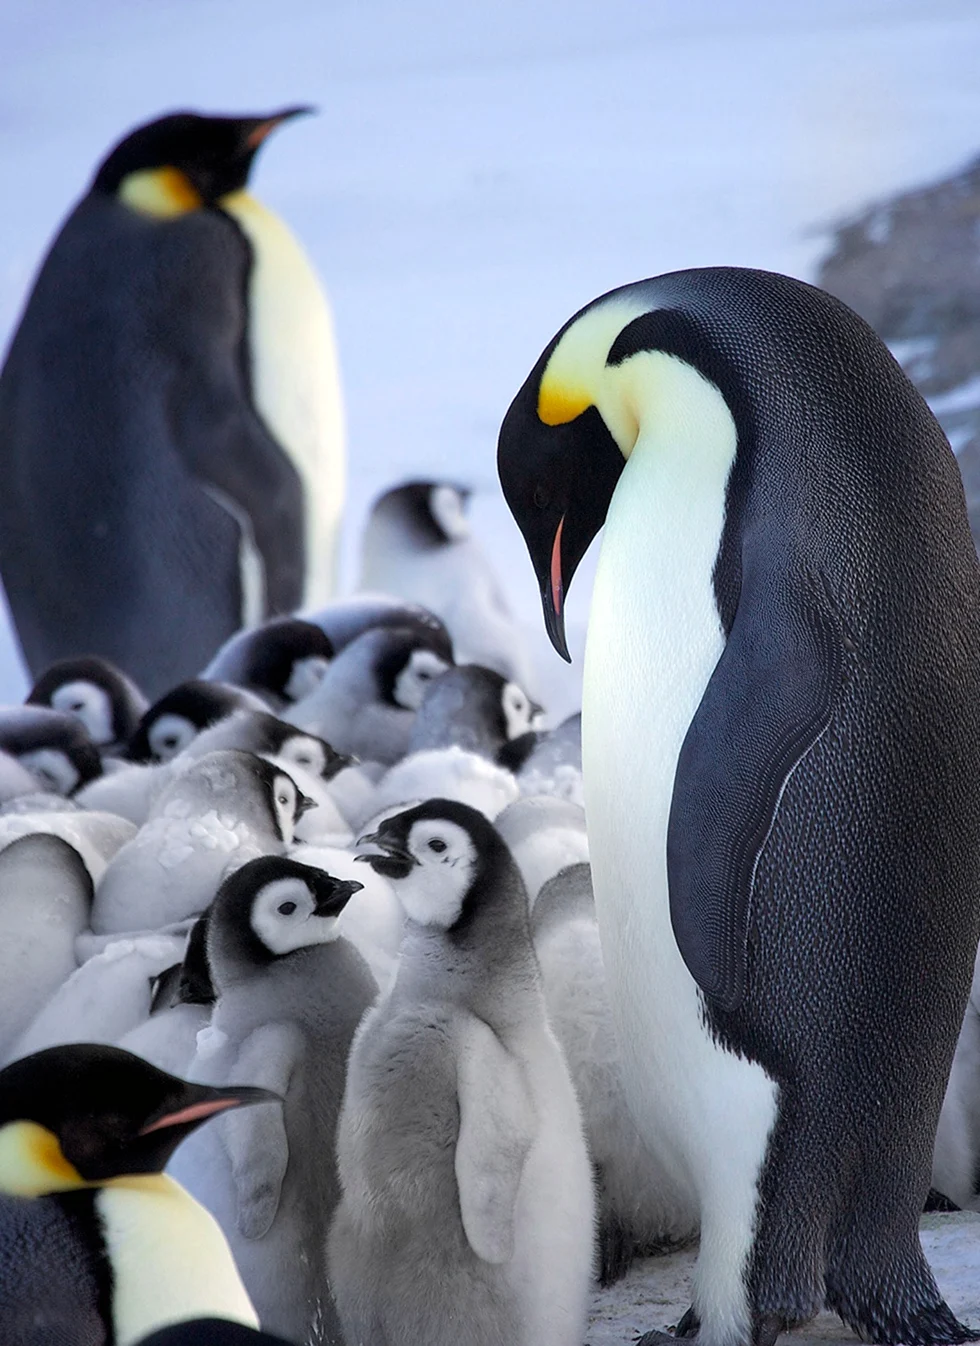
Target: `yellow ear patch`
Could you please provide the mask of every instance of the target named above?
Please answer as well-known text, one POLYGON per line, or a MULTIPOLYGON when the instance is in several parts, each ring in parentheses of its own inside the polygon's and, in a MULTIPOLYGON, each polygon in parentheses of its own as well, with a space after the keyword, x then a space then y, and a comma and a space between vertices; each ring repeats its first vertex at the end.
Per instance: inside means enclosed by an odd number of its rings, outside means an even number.
POLYGON ((540 421, 545 424, 551 426, 566 424, 579 416, 591 405, 593 400, 588 393, 581 389, 562 385, 555 379, 549 377, 546 371, 539 388, 537 413, 540 421))
POLYGON ((86 1182, 74 1167, 65 1159, 56 1136, 44 1127, 32 1121, 18 1121, 0 1127, 0 1192, 10 1195, 30 1197, 87 1186, 86 1182))
POLYGON ((173 218, 200 208, 203 204, 203 199, 184 173, 176 168, 170 166, 153 169, 139 170, 128 175, 120 184, 117 195, 129 207, 142 213, 161 218, 173 218))

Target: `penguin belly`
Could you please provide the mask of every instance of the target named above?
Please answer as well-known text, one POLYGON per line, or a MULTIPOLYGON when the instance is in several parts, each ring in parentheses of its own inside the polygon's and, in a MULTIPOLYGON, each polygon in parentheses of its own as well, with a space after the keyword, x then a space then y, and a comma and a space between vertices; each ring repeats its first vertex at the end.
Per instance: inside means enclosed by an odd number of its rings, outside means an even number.
POLYGON ((154 1174, 114 1180, 99 1193, 96 1204, 114 1276, 112 1309, 117 1345, 129 1346, 155 1327, 199 1316, 221 1316, 257 1328, 258 1321, 219 1226, 210 1214, 187 1194, 181 1186, 166 1175, 154 1174))
POLYGON ((777 1112, 777 1087, 760 1066, 724 1048, 707 1027, 702 994, 682 959, 672 930, 668 896, 666 840, 674 777, 681 746, 725 643, 711 581, 723 527, 728 464, 720 455, 711 481, 694 454, 664 452, 640 440, 631 454, 610 506, 592 598, 586 653, 583 702, 583 770, 596 908, 616 1030, 622 1053, 624 1090, 639 1131, 681 1192, 695 1192, 702 1209, 701 1249, 694 1301, 710 1341, 745 1340, 750 1326, 744 1277, 753 1236, 759 1177, 777 1112), (670 499, 670 515, 657 504, 670 499))
POLYGON ((292 461, 304 484, 307 565, 302 607, 324 604, 334 595, 338 530, 345 489, 344 418, 332 320, 320 283, 299 243, 282 220, 244 190, 227 196, 222 203, 252 245, 253 260, 248 282, 249 344, 254 404, 266 425, 292 461))

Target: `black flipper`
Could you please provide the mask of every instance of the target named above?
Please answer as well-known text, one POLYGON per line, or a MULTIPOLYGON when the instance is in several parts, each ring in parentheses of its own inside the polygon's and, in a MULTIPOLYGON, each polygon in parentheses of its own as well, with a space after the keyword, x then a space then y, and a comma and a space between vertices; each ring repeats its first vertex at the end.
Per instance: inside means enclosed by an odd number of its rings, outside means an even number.
POLYGON ((685 738, 678 761, 668 826, 667 847, 670 911, 675 938, 688 969, 708 997, 722 1010, 735 1010, 744 992, 749 909, 756 862, 770 832, 787 778, 828 725, 841 682, 845 632, 823 575, 755 561, 746 547, 740 597, 730 635, 685 738))

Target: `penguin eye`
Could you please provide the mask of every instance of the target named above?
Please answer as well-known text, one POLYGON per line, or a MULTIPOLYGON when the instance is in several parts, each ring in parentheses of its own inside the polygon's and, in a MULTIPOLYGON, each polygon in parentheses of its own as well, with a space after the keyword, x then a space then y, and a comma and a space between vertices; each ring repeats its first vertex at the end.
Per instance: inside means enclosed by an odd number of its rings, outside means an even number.
POLYGON ((162 743, 165 748, 172 748, 176 747, 178 743, 178 737, 174 734, 163 736, 162 743))
POLYGON ((277 797, 278 803, 284 807, 287 806, 288 802, 289 802, 287 794, 281 792, 277 797))
POLYGON ((292 914, 295 912, 297 904, 293 901, 285 901, 278 906, 278 912, 283 915, 287 916, 292 914))
POLYGON ((533 503, 536 508, 540 510, 546 509, 550 502, 550 495, 547 489, 543 484, 539 483, 535 488, 533 494, 533 503))
POLYGON ((446 842, 439 838, 434 838, 429 841, 428 845, 430 850, 436 853, 443 853, 447 848, 446 842))

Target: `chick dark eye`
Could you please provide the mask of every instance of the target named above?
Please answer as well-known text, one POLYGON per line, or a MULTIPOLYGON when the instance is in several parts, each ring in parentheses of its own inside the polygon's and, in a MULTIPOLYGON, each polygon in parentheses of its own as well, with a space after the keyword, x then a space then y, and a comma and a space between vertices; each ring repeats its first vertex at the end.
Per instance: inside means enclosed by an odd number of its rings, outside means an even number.
POLYGON ((550 502, 550 495, 546 488, 539 483, 535 488, 533 494, 533 503, 536 508, 542 510, 546 509, 550 502))
POLYGON ((279 804, 285 807, 288 802, 288 797, 284 794, 280 794, 278 797, 279 804))
POLYGON ((285 901, 278 906, 278 912, 283 915, 286 916, 293 914, 296 909, 296 903, 292 901, 285 901))
POLYGON ((176 735, 167 735, 162 739, 163 746, 167 748, 177 747, 178 739, 176 735))
POLYGON ((438 838, 433 838, 428 844, 430 850, 436 853, 444 852, 447 848, 446 842, 438 838))

